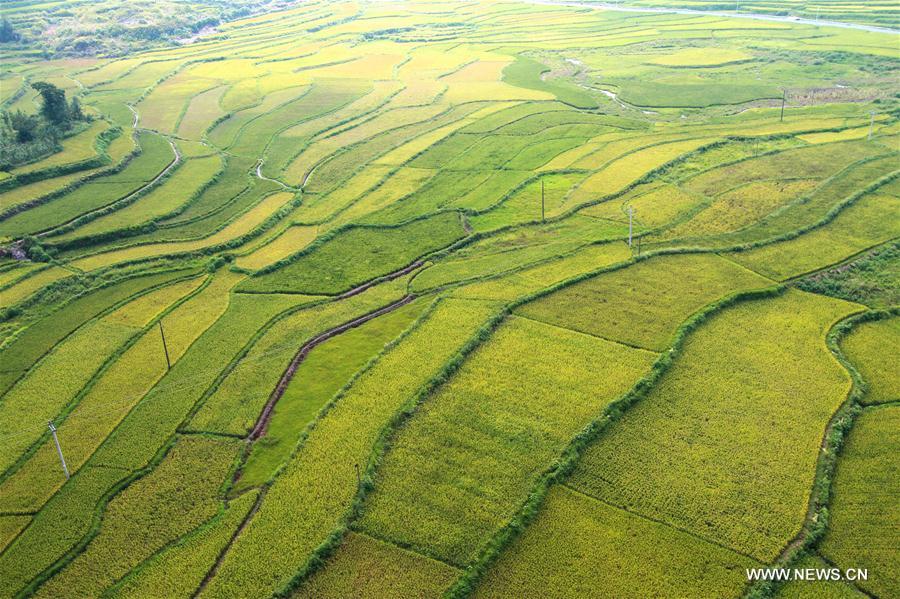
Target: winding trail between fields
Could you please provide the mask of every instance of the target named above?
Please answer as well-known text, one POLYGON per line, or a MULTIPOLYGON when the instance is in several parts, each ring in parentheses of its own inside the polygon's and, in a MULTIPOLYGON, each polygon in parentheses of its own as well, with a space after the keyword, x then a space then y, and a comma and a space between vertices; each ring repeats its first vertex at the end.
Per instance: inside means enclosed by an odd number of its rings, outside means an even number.
POLYGON ((749 19, 783 23, 808 25, 820 27, 834 27, 881 33, 900 34, 900 29, 853 23, 797 17, 782 16, 769 14, 732 12, 679 8, 623 6, 617 4, 555 0, 524 0, 528 3, 557 6, 572 6, 611 11, 656 14, 673 14, 699 16, 711 16, 725 18, 749 19))
POLYGON ((298 191, 297 189, 286 184, 281 181, 276 179, 270 178, 264 175, 261 170, 264 163, 264 159, 259 157, 255 171, 257 178, 267 181, 275 183, 282 187, 283 189, 291 191, 298 191))

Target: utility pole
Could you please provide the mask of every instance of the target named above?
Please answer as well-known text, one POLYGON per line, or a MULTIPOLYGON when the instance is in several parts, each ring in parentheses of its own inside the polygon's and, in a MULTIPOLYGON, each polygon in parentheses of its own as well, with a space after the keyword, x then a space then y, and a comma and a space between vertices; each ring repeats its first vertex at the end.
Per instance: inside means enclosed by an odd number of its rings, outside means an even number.
POLYGON ((783 122, 784 113, 786 100, 786 89, 783 89, 783 96, 782 100, 781 113, 780 122, 783 122))
POLYGON ((167 370, 171 369, 170 357, 167 349, 167 345, 162 324, 162 319, 158 323, 163 345, 167 366, 167 370))
POLYGON ((634 211, 633 206, 629 205, 629 222, 628 245, 630 249, 632 246, 633 220, 633 213, 634 211))
POLYGON ((873 111, 871 112, 870 113, 870 130, 868 135, 868 139, 871 140, 873 135, 874 125, 874 120, 875 112, 873 111))
POLYGON ((65 461, 58 438, 56 428, 52 421, 48 421, 48 427, 53 437, 65 476, 67 480, 71 477, 65 461))
POLYGON ((357 479, 358 487, 361 487, 361 477, 360 473, 359 464, 357 463, 355 464, 354 465, 357 479))
POLYGON ((542 222, 545 222, 545 200, 544 185, 544 181, 542 177, 541 182, 541 206, 542 218, 542 222))

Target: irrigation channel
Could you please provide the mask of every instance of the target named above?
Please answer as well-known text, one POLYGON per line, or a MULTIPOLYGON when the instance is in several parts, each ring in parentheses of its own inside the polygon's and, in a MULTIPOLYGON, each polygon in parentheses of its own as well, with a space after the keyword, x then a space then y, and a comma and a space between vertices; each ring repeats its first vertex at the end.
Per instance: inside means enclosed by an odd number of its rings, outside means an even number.
POLYGON ((900 34, 900 29, 826 20, 799 17, 754 13, 731 12, 680 8, 623 6, 619 4, 569 1, 561 0, 525 0, 532 3, 546 5, 573 6, 612 11, 659 14, 670 14, 704 16, 712 16, 726 18, 738 18, 826 27, 834 27, 881 33, 900 34))

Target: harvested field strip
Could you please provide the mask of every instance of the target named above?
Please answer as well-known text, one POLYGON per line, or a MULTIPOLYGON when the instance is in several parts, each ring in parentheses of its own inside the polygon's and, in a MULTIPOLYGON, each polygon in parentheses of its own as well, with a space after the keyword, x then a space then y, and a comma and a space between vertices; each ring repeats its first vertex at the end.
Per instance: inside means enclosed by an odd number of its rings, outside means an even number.
POLYGON ((195 437, 184 437, 179 439, 165 458, 151 473, 132 484, 109 503, 104 511, 99 533, 93 538, 82 553, 36 593, 35 597, 58 597, 62 595, 96 596, 146 558, 214 516, 219 509, 218 490, 237 457, 240 447, 240 441, 195 437))
POLYGON ((286 316, 266 330, 254 345, 222 381, 216 390, 206 401, 188 425, 190 430, 227 434, 243 437, 250 435, 255 439, 263 434, 272 408, 280 398, 302 360, 315 345, 351 326, 353 322, 390 309, 406 295, 406 279, 400 278, 395 281, 376 286, 341 300, 322 303, 286 316))
POLYGON ((862 400, 864 403, 871 404, 894 401, 900 399, 900 378, 897 374, 895 366, 896 356, 900 355, 900 317, 894 317, 864 322, 856 325, 847 336, 842 339, 841 346, 847 357, 860 373, 867 385, 867 390, 862 400))
POLYGON ((235 486, 240 489, 262 484, 272 479, 277 471, 289 458, 302 432, 323 406, 351 380, 354 374, 362 370, 373 355, 377 354, 420 316, 427 307, 427 299, 418 299, 344 333, 313 348, 300 363, 282 396, 274 406, 262 436, 266 440, 254 444, 235 486))
POLYGON ((290 203, 294 195, 285 191, 271 195, 211 236, 199 240, 165 243, 154 243, 125 248, 97 254, 78 259, 70 263, 74 267, 86 271, 94 270, 118 263, 195 251, 227 243, 250 233, 290 203))
POLYGON ((896 596, 900 587, 895 575, 899 566, 896 548, 896 527, 900 517, 900 510, 894 500, 900 493, 900 483, 896 475, 896 458, 900 445, 895 434, 900 423, 900 406, 890 405, 866 409, 854 423, 838 461, 833 484, 833 499, 829 508, 828 530, 819 550, 828 560, 842 568, 866 568, 870 579, 857 581, 857 585, 874 596, 887 597, 896 596))
POLYGON ((461 567, 466 565, 525 500, 536 479, 551 466, 574 435, 644 375, 657 355, 533 321, 512 317, 475 350, 453 377, 433 394, 398 434, 378 471, 375 489, 357 525, 368 532, 461 567))
POLYGON ((825 347, 824 336, 835 322, 859 309, 854 304, 790 290, 781 297, 743 302, 710 317, 693 335, 689 336, 670 370, 663 374, 658 384, 585 452, 570 482, 574 488, 617 506, 685 530, 766 563, 775 558, 803 525, 824 425, 846 397, 851 379, 825 347), (760 422, 766 422, 771 434, 759 436, 760 422), (792 365, 790 371, 779 367, 788 359, 792 365), (644 473, 638 481, 629 474, 638 471, 644 473))
POLYGON ((744 568, 761 567, 761 563, 660 522, 651 520, 577 492, 565 486, 555 486, 550 489, 537 517, 491 567, 472 594, 478 598, 492 598, 552 595, 555 589, 565 588, 580 596, 608 596, 641 598, 652 596, 738 596, 746 582, 744 568))
POLYGON ((172 279, 189 274, 189 271, 183 270, 151 274, 129 279, 87 292, 75 298, 63 307, 32 325, 20 333, 0 350, 0 359, 4 366, 0 375, 0 393, 6 392, 10 385, 56 344, 83 324, 114 305, 133 295, 172 279))
POLYGON ((388 350, 321 414, 281 474, 276 478, 261 507, 226 555, 218 572, 200 596, 267 595, 288 585, 301 565, 345 522, 358 491, 355 464, 364 469, 381 431, 398 410, 414 399, 419 391, 490 317, 498 306, 464 300, 445 300, 388 350), (282 549, 275 556, 267 550, 277 539, 282 549), (292 535, 284 535, 286 522, 291 522, 292 535), (260 577, 262 570, 270 573, 272 577, 260 577))
POLYGON ((243 283, 240 290, 246 292, 336 294, 405 266, 422 256, 447 246, 464 236, 465 232, 457 212, 440 214, 397 227, 358 227, 348 228, 318 242, 296 255, 274 264, 243 283))
POLYGON ((213 566, 217 558, 260 497, 258 492, 252 491, 244 494, 230 502, 224 512, 142 563, 112 589, 112 593, 117 597, 139 599, 150 597, 190 597, 200 585, 205 575, 213 566))
POLYGON ((437 597, 449 586, 458 574, 457 570, 448 565, 360 533, 350 532, 336 553, 317 574, 293 593, 292 597, 329 598, 357 597, 361 599, 377 599, 388 597, 399 599, 411 599, 423 597, 437 597))
MULTIPOLYGON (((165 353, 158 328, 151 327, 100 373, 74 407, 57 424, 60 436, 65 442, 67 464, 71 472, 77 472, 110 433, 132 408, 166 373, 165 353)), ((163 316, 169 359, 173 364, 177 363, 192 342, 222 314, 227 306, 227 291, 241 276, 223 272, 201 291, 163 316)), ((46 435, 40 446, 0 484, 0 510, 19 511, 37 510, 65 481, 58 475, 56 450, 46 435)), ((167 383, 164 390, 171 393, 185 386, 185 381, 167 383)))
POLYGON ((900 235, 900 198, 897 194, 897 183, 892 183, 864 195, 842 210, 830 221, 797 237, 746 251, 729 254, 732 259, 764 275, 777 280, 784 280, 812 272, 840 262, 860 252, 894 238, 900 235))
POLYGON ((656 256, 627 267, 600 274, 540 298, 516 309, 516 314, 634 346, 661 351, 670 345, 672 336, 683 321, 709 303, 734 292, 766 287, 772 282, 713 254, 656 256))

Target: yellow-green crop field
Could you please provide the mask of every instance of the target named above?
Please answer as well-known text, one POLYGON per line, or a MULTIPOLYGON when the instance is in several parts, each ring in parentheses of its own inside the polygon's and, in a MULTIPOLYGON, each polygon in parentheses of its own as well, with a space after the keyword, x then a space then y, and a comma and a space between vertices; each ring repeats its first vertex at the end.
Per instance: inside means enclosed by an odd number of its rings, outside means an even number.
POLYGON ((0 597, 215 598, 713 597, 892 597, 900 593, 897 444, 900 324, 900 7, 887 1, 651 0, 551 2, 532 0, 293 0, 211 1, 143 3, 23 0, 0 8, 0 597), (752 576, 779 568, 790 575, 770 582, 752 576), (864 568, 867 579, 821 578, 864 568), (198 16, 195 29, 176 29, 189 14, 198 16))

